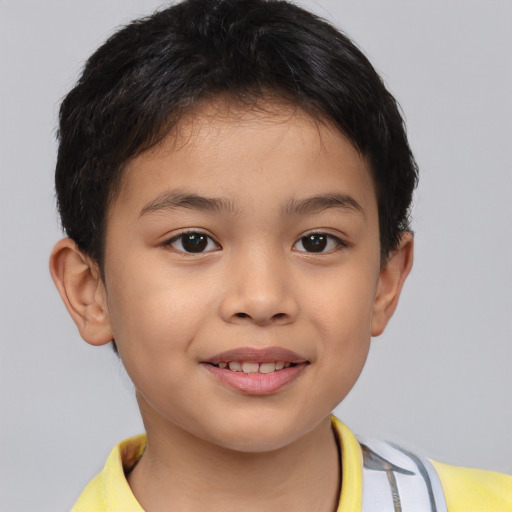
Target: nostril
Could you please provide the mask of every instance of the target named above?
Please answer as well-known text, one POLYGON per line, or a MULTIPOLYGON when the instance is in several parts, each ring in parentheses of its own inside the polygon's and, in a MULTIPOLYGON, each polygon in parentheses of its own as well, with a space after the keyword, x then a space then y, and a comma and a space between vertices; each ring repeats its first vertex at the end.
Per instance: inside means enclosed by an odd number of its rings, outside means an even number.
POLYGON ((239 314, 238 312, 235 316, 239 318, 248 318, 249 316, 248 314, 241 312, 239 314))

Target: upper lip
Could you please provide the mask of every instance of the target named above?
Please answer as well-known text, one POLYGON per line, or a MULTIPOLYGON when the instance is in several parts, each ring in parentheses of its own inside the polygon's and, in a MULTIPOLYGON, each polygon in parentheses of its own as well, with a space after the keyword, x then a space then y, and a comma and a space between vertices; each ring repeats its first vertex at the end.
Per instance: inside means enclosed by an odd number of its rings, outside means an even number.
POLYGON ((232 361, 266 363, 280 361, 298 364, 308 362, 305 358, 294 352, 281 347, 268 347, 262 348, 242 347, 220 353, 204 361, 205 363, 218 364, 222 362, 228 363, 232 361))

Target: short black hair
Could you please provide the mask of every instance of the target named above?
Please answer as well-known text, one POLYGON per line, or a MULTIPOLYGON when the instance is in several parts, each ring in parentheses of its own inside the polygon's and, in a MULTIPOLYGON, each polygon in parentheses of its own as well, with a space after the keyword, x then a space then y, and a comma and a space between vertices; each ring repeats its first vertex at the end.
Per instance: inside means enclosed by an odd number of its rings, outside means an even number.
POLYGON ((56 173, 57 200, 63 227, 79 248, 102 266, 108 208, 115 196, 125 163, 161 141, 183 117, 202 101, 226 95, 246 105, 271 96, 294 105, 319 120, 333 123, 367 160, 376 187, 379 219, 381 253, 384 259, 398 246, 401 234, 409 229, 409 217, 413 191, 417 183, 417 166, 409 146, 399 107, 368 60, 349 38, 326 21, 287 1, 271 0, 187 0, 126 25, 106 41, 88 60, 76 85, 63 100, 60 110, 59 145, 56 173))

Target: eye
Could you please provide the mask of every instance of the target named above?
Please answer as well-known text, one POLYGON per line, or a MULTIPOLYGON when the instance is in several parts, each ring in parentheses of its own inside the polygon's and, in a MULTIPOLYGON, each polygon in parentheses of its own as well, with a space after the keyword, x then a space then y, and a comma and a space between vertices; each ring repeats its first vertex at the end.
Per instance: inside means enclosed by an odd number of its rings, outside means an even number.
POLYGON ((324 253, 333 251, 342 246, 346 246, 344 242, 335 236, 324 233, 311 233, 302 237, 294 244, 293 248, 299 252, 320 253, 324 253))
POLYGON ((180 252, 189 253, 201 253, 214 251, 220 249, 220 247, 214 240, 204 233, 198 232, 186 232, 174 237, 165 244, 180 252))

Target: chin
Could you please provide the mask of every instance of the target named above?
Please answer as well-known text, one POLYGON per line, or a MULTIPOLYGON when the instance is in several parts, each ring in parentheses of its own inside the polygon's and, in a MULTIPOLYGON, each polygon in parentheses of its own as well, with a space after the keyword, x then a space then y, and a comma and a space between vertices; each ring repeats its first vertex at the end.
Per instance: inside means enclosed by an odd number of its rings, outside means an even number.
POLYGON ((225 449, 237 452, 250 454, 274 452, 285 448, 294 442, 297 439, 288 437, 281 437, 277 438, 266 435, 262 436, 260 434, 253 437, 245 436, 242 438, 223 439, 217 444, 221 447, 225 449))
POLYGON ((309 425, 303 420, 299 423, 296 418, 283 418, 273 417, 269 415, 262 415, 256 418, 252 417, 240 418, 219 429, 217 435, 210 437, 210 441, 225 449, 246 453, 262 453, 276 451, 284 448, 292 444, 315 428, 315 425, 309 425))

